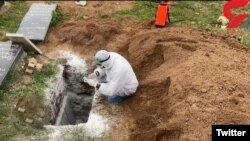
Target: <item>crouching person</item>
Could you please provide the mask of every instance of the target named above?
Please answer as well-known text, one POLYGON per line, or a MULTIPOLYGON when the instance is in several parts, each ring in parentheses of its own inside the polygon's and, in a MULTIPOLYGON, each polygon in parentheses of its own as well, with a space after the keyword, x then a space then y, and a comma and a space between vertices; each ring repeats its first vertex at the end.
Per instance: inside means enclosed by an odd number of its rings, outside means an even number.
POLYGON ((88 78, 84 78, 84 82, 88 83, 91 86, 95 87, 97 91, 107 97, 109 102, 114 103, 118 103, 123 101, 129 97, 131 95, 136 92, 137 88, 139 84, 135 74, 131 66, 127 60, 119 54, 114 52, 108 52, 105 50, 99 50, 94 56, 94 62, 97 67, 93 73, 88 76, 88 78))

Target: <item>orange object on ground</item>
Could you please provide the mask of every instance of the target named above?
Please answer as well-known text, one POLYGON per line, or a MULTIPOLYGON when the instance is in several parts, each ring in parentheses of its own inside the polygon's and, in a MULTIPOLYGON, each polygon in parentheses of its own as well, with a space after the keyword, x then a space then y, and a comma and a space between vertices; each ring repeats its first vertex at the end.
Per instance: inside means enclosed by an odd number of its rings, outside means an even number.
POLYGON ((165 3, 167 4, 159 4, 157 10, 155 24, 157 26, 162 26, 162 27, 166 25, 166 24, 170 22, 169 15, 169 13, 170 3, 165 3))

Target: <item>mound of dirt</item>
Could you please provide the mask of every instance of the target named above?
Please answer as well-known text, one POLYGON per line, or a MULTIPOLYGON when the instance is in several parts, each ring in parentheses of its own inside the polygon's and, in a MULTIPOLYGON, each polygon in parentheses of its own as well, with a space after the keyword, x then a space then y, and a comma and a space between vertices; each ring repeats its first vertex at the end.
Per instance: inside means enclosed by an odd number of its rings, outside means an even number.
POLYGON ((140 87, 134 97, 124 103, 130 105, 135 126, 132 130, 131 135, 131 140, 146 140, 151 141, 170 140, 211 140, 210 136, 211 132, 211 125, 217 123, 232 124, 249 123, 250 113, 249 107, 250 77, 250 60, 249 62, 250 52, 240 48, 244 48, 237 40, 225 37, 219 37, 191 29, 176 27, 170 27, 163 29, 154 29, 147 31, 142 31, 134 35, 129 41, 127 48, 127 57, 132 64, 140 81, 140 87))
POLYGON ((129 22, 124 23, 117 20, 102 20, 101 22, 98 20, 92 20, 90 21, 73 21, 62 23, 56 27, 52 28, 45 41, 45 42, 38 45, 44 52, 46 52, 49 57, 57 58, 59 54, 53 54, 58 51, 58 49, 68 50, 72 50, 77 53, 81 56, 83 56, 88 60, 92 59, 93 55, 97 50, 104 49, 115 51, 119 50, 119 46, 121 48, 127 44, 124 44, 128 38, 127 36, 133 35, 138 27, 134 25, 128 26, 129 22), (119 44, 116 43, 119 42, 119 44))
POLYGON ((90 21, 83 23, 66 23, 55 29, 48 35, 53 37, 53 41, 48 38, 45 44, 40 46, 43 50, 68 48, 84 56, 92 56, 94 52, 100 49, 106 49, 110 51, 115 51, 126 57, 132 65, 139 80, 140 86, 135 94, 126 101, 116 106, 124 110, 111 111, 114 109, 110 107, 111 113, 115 116, 119 116, 121 120, 107 140, 124 140, 124 133, 119 131, 125 128, 129 130, 129 138, 134 141, 161 141, 166 140, 170 141, 183 140, 211 140, 211 125, 218 123, 228 124, 233 123, 241 124, 250 122, 250 66, 250 54, 237 40, 230 37, 224 37, 216 36, 206 32, 188 28, 171 26, 166 28, 159 29, 151 27, 139 26, 129 25, 125 22, 90 21), (43 48, 45 45, 47 49, 43 48))
POLYGON ((120 33, 120 32, 117 27, 111 25, 97 26, 97 25, 93 23, 87 24, 83 26, 75 23, 66 23, 59 28, 63 29, 58 32, 58 36, 60 40, 61 43, 68 42, 69 44, 76 45, 87 46, 85 47, 96 49, 101 49, 102 47, 107 45, 107 43, 111 41, 113 36, 120 33))

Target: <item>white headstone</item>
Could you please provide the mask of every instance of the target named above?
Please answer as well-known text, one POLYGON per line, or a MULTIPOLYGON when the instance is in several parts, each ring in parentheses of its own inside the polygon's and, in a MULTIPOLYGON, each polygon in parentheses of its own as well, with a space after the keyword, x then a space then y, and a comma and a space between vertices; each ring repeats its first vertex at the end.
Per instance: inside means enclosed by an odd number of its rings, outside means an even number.
POLYGON ((0 85, 1 85, 10 70, 20 56, 22 52, 22 46, 17 44, 13 44, 13 46, 11 42, 0 42, 0 85))
POLYGON ((17 32, 18 33, 25 35, 28 39, 36 41, 42 41, 44 40, 46 35, 52 18, 52 14, 55 9, 56 9, 57 5, 55 4, 36 3, 33 3, 30 8, 29 10, 24 17, 17 32))

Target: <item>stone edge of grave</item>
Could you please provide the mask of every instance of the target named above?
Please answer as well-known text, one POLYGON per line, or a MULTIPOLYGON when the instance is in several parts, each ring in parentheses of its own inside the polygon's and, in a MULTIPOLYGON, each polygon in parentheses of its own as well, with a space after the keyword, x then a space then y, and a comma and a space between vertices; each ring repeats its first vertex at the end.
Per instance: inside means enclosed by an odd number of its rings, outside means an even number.
MULTIPOLYGON (((23 48, 22 45, 20 45, 18 46, 21 48, 17 49, 17 52, 10 64, 8 66, 8 71, 4 73, 2 79, 0 79, 0 86, 1 86, 5 79, 10 70, 11 70, 16 63, 17 61, 21 56, 23 52, 23 48)), ((10 49, 13 45, 10 41, 10 49)), ((1 42, 4 43, 8 43, 9 41, 5 42, 1 42)))
POLYGON ((31 51, 35 51, 36 53, 43 54, 43 53, 40 49, 35 46, 37 45, 35 45, 27 38, 22 34, 12 33, 6 33, 6 37, 7 37, 13 42, 11 43, 15 43, 22 44, 23 45, 23 49, 28 52, 31 51))

